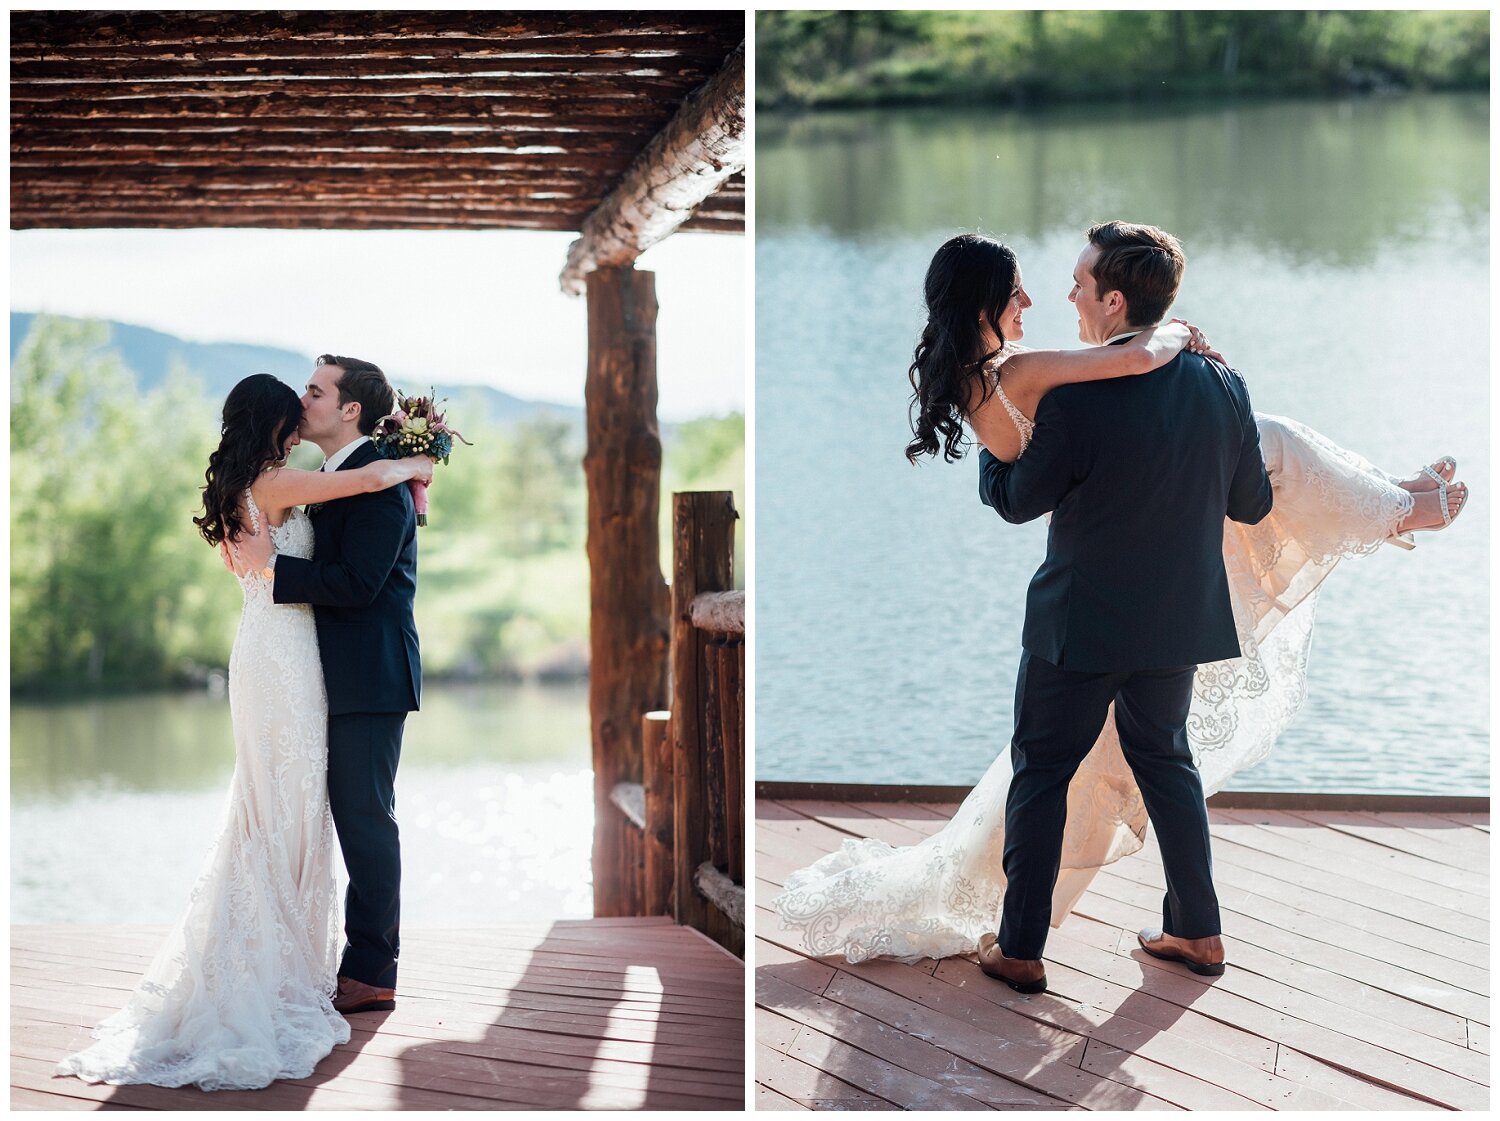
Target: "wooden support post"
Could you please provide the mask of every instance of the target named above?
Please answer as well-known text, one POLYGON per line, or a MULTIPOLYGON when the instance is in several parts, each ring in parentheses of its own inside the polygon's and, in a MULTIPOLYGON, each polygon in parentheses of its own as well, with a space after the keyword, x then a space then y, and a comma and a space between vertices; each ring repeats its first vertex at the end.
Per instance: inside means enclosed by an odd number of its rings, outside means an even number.
POLYGON ((645 797, 645 860, 642 913, 648 915, 672 914, 673 866, 673 762, 669 711, 647 712, 642 719, 642 744, 645 797))
POLYGON ((587 447, 584 462, 588 499, 587 553, 590 565, 590 699, 596 820, 592 858, 595 914, 602 917, 636 914, 639 849, 629 851, 625 834, 632 827, 609 797, 617 782, 642 782, 640 713, 664 707, 667 699, 667 597, 660 564, 659 529, 661 446, 657 418, 654 276, 625 267, 600 269, 588 274, 588 356, 586 382, 587 447))
POLYGON ((672 736, 674 756, 674 881, 676 921, 706 931, 709 908, 693 882, 698 869, 709 857, 707 832, 708 810, 704 785, 706 736, 702 716, 705 688, 704 633, 692 625, 691 605, 698 592, 729 590, 732 586, 734 524, 737 517, 731 492, 698 492, 674 494, 673 551, 673 577, 671 586, 672 736))
POLYGON ((724 751, 725 812, 727 872, 734 882, 744 886, 744 772, 745 764, 744 701, 744 641, 736 639, 725 643, 719 649, 721 684, 719 695, 724 751))
POLYGON ((722 696, 724 684, 721 654, 724 649, 722 639, 714 638, 704 644, 704 668, 705 702, 703 710, 704 781, 708 813, 708 863, 721 872, 726 872, 728 868, 725 762, 725 745, 723 735, 722 696))

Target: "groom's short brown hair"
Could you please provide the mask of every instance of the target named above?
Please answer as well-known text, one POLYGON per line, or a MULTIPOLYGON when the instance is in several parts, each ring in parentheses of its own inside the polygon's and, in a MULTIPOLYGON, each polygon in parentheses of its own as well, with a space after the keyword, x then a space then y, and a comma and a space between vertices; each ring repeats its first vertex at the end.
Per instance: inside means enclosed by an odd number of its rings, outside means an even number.
POLYGON ((1093 264, 1092 272, 1096 282, 1096 296, 1100 298, 1109 291, 1120 291, 1127 301, 1130 325, 1156 324, 1163 318, 1177 295, 1186 263, 1180 243, 1174 236, 1154 226, 1114 221, 1094 225, 1087 233, 1089 242, 1099 248, 1100 254, 1093 264))
POLYGON ((337 366, 343 371, 337 383, 340 407, 354 401, 362 406, 358 424, 360 433, 370 436, 380 419, 395 411, 396 393, 379 367, 371 362, 343 356, 325 354, 318 357, 316 365, 337 366))

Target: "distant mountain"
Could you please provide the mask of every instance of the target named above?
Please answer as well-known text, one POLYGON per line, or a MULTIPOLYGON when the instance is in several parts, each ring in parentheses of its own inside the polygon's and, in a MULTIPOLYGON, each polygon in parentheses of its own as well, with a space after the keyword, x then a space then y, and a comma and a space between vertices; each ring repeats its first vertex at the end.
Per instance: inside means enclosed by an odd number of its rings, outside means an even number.
MULTIPOLYGON (((238 381, 252 373, 271 373, 300 391, 312 368, 313 356, 279 348, 241 343, 197 343, 137 325, 105 320, 110 333, 109 346, 134 375, 143 393, 161 385, 174 365, 181 364, 203 381, 207 395, 220 401, 238 381)), ((492 423, 504 424, 541 415, 560 417, 582 430, 585 415, 580 407, 523 399, 488 386, 436 384, 437 394, 468 410, 478 405, 492 423)), ((11 311, 10 357, 14 361, 36 317, 34 313, 11 311)), ((425 390, 433 383, 425 380, 398 387, 411 393, 425 390)))

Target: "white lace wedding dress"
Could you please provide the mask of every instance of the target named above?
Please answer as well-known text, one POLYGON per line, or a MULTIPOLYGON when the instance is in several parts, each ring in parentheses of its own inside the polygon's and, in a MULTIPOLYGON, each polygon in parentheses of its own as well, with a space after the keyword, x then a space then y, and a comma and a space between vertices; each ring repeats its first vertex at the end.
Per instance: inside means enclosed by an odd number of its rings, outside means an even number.
MULTIPOLYGON (((333 864, 334 835, 326 788, 326 697, 311 607, 273 603, 270 583, 257 574, 241 579, 245 605, 230 659, 229 689, 236 762, 223 824, 180 918, 122 1010, 97 1025, 94 1044, 60 1063, 57 1070, 91 1082, 196 1085, 205 1090, 263 1088, 276 1079, 306 1078, 334 1046, 351 1038, 348 1024, 331 1006, 338 962, 339 928, 333 864)), ((269 530, 278 552, 305 558, 312 556, 313 530, 307 515, 295 508, 283 526, 269 530)), ((252 522, 260 518, 251 501, 252 522)))
MULTIPOLYGON (((1224 558, 1243 657, 1198 668, 1187 730, 1206 796, 1221 789, 1232 775, 1263 760, 1302 705, 1317 588, 1340 558, 1373 552, 1411 511, 1414 498, 1383 471, 1294 420, 1256 413, 1263 452, 1274 495, 1273 512, 1254 527, 1225 520, 1224 558)), ((1002 867, 1005 805, 1012 767, 1008 750, 996 759, 947 825, 915 846, 897 847, 876 839, 846 840, 841 849, 790 876, 774 903, 783 929, 801 930, 805 947, 817 955, 841 955, 854 962, 873 957, 940 958, 974 950, 980 933, 996 930, 1005 883, 1002 867)), ((1111 708, 1105 728, 1069 786, 1062 866, 1053 896, 1052 925, 1061 924, 1101 866, 1141 849, 1148 821, 1139 791, 1119 745, 1111 708)), ((1032 425, 1001 393, 1000 400, 1021 431, 1023 452, 1032 425)))

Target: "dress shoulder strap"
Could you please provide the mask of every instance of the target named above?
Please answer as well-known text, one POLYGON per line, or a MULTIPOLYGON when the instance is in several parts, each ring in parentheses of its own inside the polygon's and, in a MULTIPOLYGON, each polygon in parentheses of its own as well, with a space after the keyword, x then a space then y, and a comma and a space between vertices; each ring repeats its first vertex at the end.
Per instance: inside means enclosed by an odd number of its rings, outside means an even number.
POLYGON ((1021 442, 1021 452, 1024 452, 1030 441, 1035 427, 1034 422, 1025 417, 1004 392, 997 373, 995 384, 995 391, 999 400, 1017 428, 1021 442))
POLYGON ((250 488, 246 488, 244 493, 248 512, 251 520, 251 524, 252 534, 258 535, 260 527, 260 516, 258 508, 250 488))

